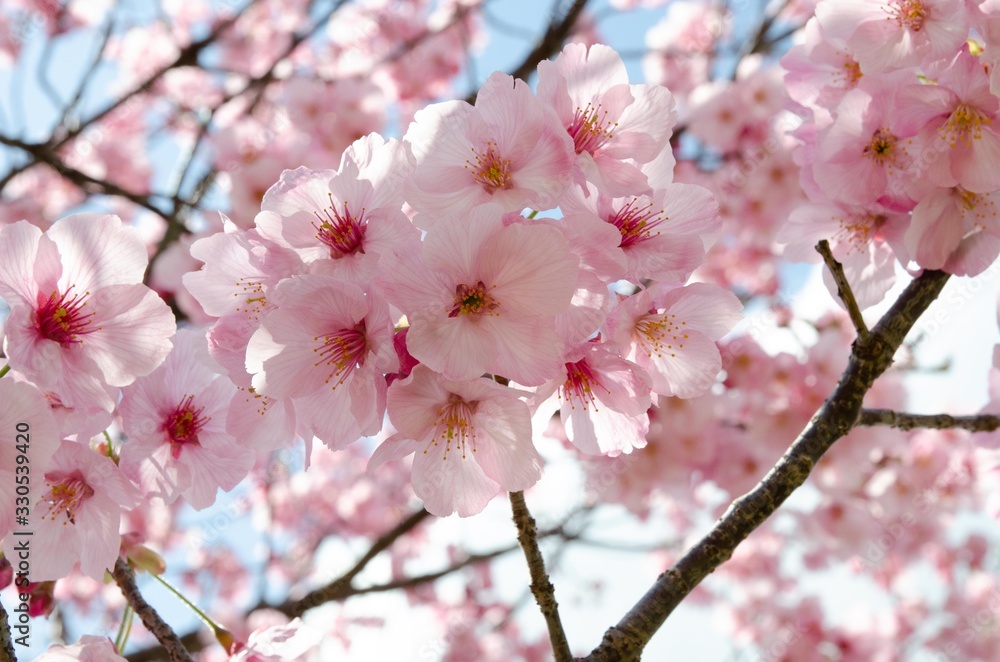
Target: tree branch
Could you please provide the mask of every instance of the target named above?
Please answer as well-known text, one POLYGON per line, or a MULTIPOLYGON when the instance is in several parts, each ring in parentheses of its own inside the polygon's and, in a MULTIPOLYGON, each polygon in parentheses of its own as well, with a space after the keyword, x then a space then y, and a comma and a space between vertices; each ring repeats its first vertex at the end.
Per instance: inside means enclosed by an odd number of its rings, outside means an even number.
POLYGON ((13 642, 8 619, 8 615, 1 602, 0 605, 0 662, 17 662, 16 655, 13 646, 13 642))
POLYGON ((118 557, 112 574, 128 603, 140 618, 147 629, 157 640, 162 646, 170 662, 194 662, 181 641, 171 628, 145 600, 139 591, 135 581, 133 571, 123 559, 118 557))
POLYGON ((816 249, 822 256, 838 288, 838 295, 844 303, 859 337, 863 339, 867 337, 869 332, 842 266, 833 255, 828 241, 824 239, 817 244, 816 249))
POLYGON ((510 492, 513 519, 518 531, 518 541, 525 555, 531 580, 530 589, 545 619, 555 659, 559 662, 571 661, 573 658, 559 614, 553 586, 546 571, 544 560, 538 545, 536 523, 527 508, 523 492, 510 492))
POLYGON ((590 661, 637 660, 646 644, 682 600, 710 573, 729 558, 738 545, 776 510, 790 494, 804 482, 815 465, 834 442, 848 433, 858 420, 863 398, 874 382, 892 363, 894 354, 915 322, 942 290, 950 275, 938 271, 926 271, 911 283, 867 337, 855 340, 848 364, 837 386, 796 440, 757 486, 748 493, 736 499, 708 533, 692 547, 668 570, 659 576, 653 585, 618 624, 608 629, 600 645, 585 659, 590 661))
MULTIPOLYGON (((514 78, 526 79, 537 67, 538 63, 549 58, 562 48, 563 43, 569 35, 586 5, 588 0, 575 0, 560 20, 555 13, 545 33, 535 47, 510 74, 514 78)), ((474 104, 478 93, 473 91, 466 99, 467 103, 474 104)))
POLYGON ((287 613, 291 616, 299 616, 307 610, 329 601, 342 599, 354 591, 352 584, 354 578, 363 571, 370 561, 383 551, 387 549, 399 538, 414 529, 430 515, 425 509, 421 509, 402 521, 395 527, 378 538, 364 555, 356 562, 354 566, 337 579, 318 589, 313 590, 298 600, 283 604, 278 610, 287 613))
POLYGON ((966 416, 954 416, 946 414, 936 414, 924 415, 912 414, 883 409, 862 409, 856 425, 865 427, 876 426, 887 426, 904 430, 911 430, 915 428, 946 429, 959 428, 974 432, 991 432, 1000 428, 1000 415, 985 414, 966 416))

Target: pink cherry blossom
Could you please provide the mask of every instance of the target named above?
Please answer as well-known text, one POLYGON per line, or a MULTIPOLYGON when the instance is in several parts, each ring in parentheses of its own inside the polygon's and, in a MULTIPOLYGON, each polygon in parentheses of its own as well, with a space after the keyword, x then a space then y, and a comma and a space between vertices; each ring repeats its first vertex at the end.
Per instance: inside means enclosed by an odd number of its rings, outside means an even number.
POLYGON ((900 90, 901 130, 905 133, 915 133, 913 153, 919 155, 916 165, 922 176, 938 186, 947 187, 959 186, 974 193, 988 193, 1000 189, 1000 175, 996 172, 1000 161, 1000 130, 995 125, 1000 119, 1000 101, 990 92, 988 79, 980 58, 963 49, 938 75, 935 85, 912 84, 900 90))
POLYGON ((424 239, 422 254, 395 254, 394 269, 379 280, 389 300, 407 315, 410 325, 406 344, 413 357, 452 380, 472 379, 487 372, 500 375, 526 385, 536 385, 555 375, 560 365, 561 346, 554 327, 554 317, 568 309, 577 283, 578 262, 560 231, 548 225, 516 222, 504 227, 502 209, 494 205, 482 205, 463 215, 441 218, 424 239))
POLYGON ((309 653, 319 646, 322 640, 322 633, 317 629, 307 625, 299 618, 295 619, 283 625, 275 625, 252 632, 246 644, 238 643, 229 662, 296 662, 303 659, 309 653))
POLYGON ((902 211, 907 211, 914 205, 906 194, 906 186, 914 175, 910 171, 914 157, 908 138, 915 132, 901 122, 897 94, 906 74, 899 74, 889 77, 867 78, 856 88, 845 94, 841 103, 836 107, 834 122, 817 137, 815 161, 811 166, 812 176, 831 201, 863 205, 876 202, 902 211))
MULTIPOLYGON (((863 309, 879 303, 894 283, 896 258, 903 262, 909 261, 902 239, 909 219, 905 214, 893 212, 880 205, 857 206, 824 204, 811 204, 800 207, 793 212, 776 237, 778 242, 786 244, 785 257, 790 260, 818 263, 821 258, 814 248, 820 239, 829 239, 833 256, 841 262, 858 304, 863 309)), ((836 285, 825 271, 824 279, 831 292, 836 292, 836 285)))
POLYGON ((967 39, 969 23, 968 13, 963 0, 827 0, 817 5, 816 15, 823 30, 834 38, 844 40, 855 56, 865 74, 875 74, 932 62, 951 56, 967 39))
POLYGON ((49 647, 47 651, 37 658, 34 662, 128 662, 119 654, 110 638, 91 635, 83 635, 77 644, 71 645, 54 645, 49 647))
MULTIPOLYGON (((113 567, 120 548, 119 527, 122 509, 135 508, 141 502, 141 495, 109 457, 94 452, 86 444, 63 440, 54 455, 52 463, 46 472, 40 498, 33 504, 28 527, 32 532, 30 580, 35 582, 59 579, 66 576, 78 564, 80 573, 102 581, 106 570, 113 567)), ((16 536, 7 536, 4 541, 4 554, 11 558, 17 558, 13 552, 16 536)))
POLYGON ((399 365, 394 346, 388 306, 380 295, 334 278, 318 274, 294 277, 283 281, 273 292, 271 298, 277 307, 265 317, 251 339, 247 351, 247 369, 253 376, 254 392, 277 399, 293 398, 297 419, 314 435, 335 449, 341 449, 363 436, 374 435, 381 429, 385 409, 386 373, 397 372, 399 365))
POLYGON ((539 103, 525 83, 498 72, 491 75, 478 94, 474 108, 461 100, 431 105, 417 113, 404 138, 411 148, 416 166, 406 200, 417 210, 426 216, 420 226, 429 229, 436 215, 465 212, 477 205, 494 202, 505 211, 521 211, 526 208, 548 209, 556 206, 561 195, 570 183, 571 167, 574 161, 572 141, 551 110, 539 103))
POLYGON ((114 406, 104 386, 122 387, 157 368, 169 351, 176 324, 168 307, 153 291, 141 284, 147 260, 145 247, 134 230, 124 227, 116 216, 78 213, 53 225, 45 234, 25 221, 0 228, 0 293, 12 308, 6 326, 5 348, 12 366, 45 390, 55 392, 66 406, 114 406))
POLYGON ((839 40, 832 40, 822 29, 818 20, 814 16, 806 24, 803 31, 803 43, 793 46, 781 60, 781 64, 785 71, 785 82, 789 94, 795 101, 808 106, 816 105, 822 107, 831 108, 837 105, 847 91, 855 88, 863 76, 860 66, 849 51, 845 43, 839 40))
POLYGON ((676 119, 673 97, 665 87, 649 85, 630 85, 623 61, 613 49, 598 43, 588 48, 581 44, 568 44, 554 61, 542 61, 538 67, 538 99, 553 109, 573 141, 579 165, 587 179, 595 184, 600 191, 615 197, 644 193, 648 188, 647 178, 636 165, 651 162, 666 148, 676 119))
POLYGON ((611 269, 613 279, 623 278, 636 282, 646 279, 661 281, 683 281, 702 263, 705 253, 703 238, 720 228, 717 203, 707 189, 691 184, 671 184, 648 195, 613 198, 593 190, 588 198, 575 194, 567 195, 561 207, 565 214, 565 224, 570 235, 585 234, 591 241, 581 241, 582 244, 598 245, 610 242, 614 253, 620 253, 620 257, 611 256, 612 261, 619 262, 624 256, 625 268, 617 274, 611 269), (594 227, 594 222, 603 222, 615 231, 609 232, 609 228, 594 227))
POLYGON ((1000 250, 1000 189, 984 194, 978 194, 959 187, 939 189, 935 187, 921 199, 913 211, 911 221, 904 238, 907 249, 920 266, 929 269, 944 269, 950 273, 975 276, 992 264, 1000 250), (970 248, 973 241, 983 244, 982 249, 989 251, 982 255, 970 248))
POLYGON ((285 171, 278 182, 264 196, 261 213, 255 219, 256 226, 264 238, 295 251, 314 273, 327 273, 345 280, 366 281, 377 273, 380 257, 396 250, 405 250, 419 240, 419 234, 402 212, 402 187, 412 169, 406 149, 396 140, 387 141, 377 134, 372 134, 353 143, 345 152, 338 171, 315 171, 305 168, 285 171))
POLYGON ((533 422, 536 430, 543 429, 554 410, 559 411, 567 437, 576 447, 585 453, 615 455, 645 447, 649 423, 646 413, 651 406, 649 377, 634 364, 623 359, 605 345, 597 342, 589 342, 566 355, 565 373, 536 389, 533 422))
POLYGON ((229 491, 246 476, 255 458, 226 431, 226 417, 237 388, 217 370, 209 357, 204 334, 184 329, 178 333, 174 349, 160 368, 124 389, 119 409, 128 441, 122 446, 120 465, 124 473, 141 486, 144 492, 170 503, 182 496, 195 509, 205 509, 214 502, 218 488, 229 491))
POLYGON ((518 392, 485 378, 462 381, 450 381, 422 365, 417 365, 406 380, 394 382, 388 394, 388 414, 397 431, 377 448, 369 464, 369 473, 385 462, 400 459, 414 452, 412 479, 414 492, 423 500, 428 511, 438 516, 446 516, 456 512, 463 517, 481 512, 488 502, 501 491, 520 491, 532 486, 540 478, 542 462, 532 443, 531 425, 528 408, 518 392))
POLYGON ((721 357, 715 342, 731 329, 742 318, 740 302, 734 295, 713 285, 696 283, 691 285, 658 291, 644 290, 624 300, 608 316, 608 340, 618 345, 623 356, 647 371, 652 379, 652 391, 660 395, 687 398, 703 394, 714 384, 721 367, 721 357))

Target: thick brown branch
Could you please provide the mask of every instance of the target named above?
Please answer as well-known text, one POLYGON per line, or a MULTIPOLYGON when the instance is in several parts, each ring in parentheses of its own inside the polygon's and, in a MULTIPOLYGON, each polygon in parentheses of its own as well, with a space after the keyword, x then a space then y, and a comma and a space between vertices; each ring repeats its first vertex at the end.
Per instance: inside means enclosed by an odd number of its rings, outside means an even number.
POLYGON ((531 580, 530 589, 545 619, 555 659, 560 662, 573 660, 568 641, 558 611, 558 607, 553 586, 546 571, 544 560, 538 545, 536 523, 527 508, 523 492, 510 492, 513 519, 518 531, 518 541, 524 552, 531 580))
POLYGON ((1000 428, 1000 415, 987 414, 964 416, 955 416, 944 414, 918 415, 883 409, 862 409, 856 425, 861 426, 887 426, 905 430, 911 430, 915 428, 949 429, 959 428, 973 432, 991 432, 1000 428))
POLYGON ((13 642, 8 619, 8 615, 1 602, 0 605, 0 662, 17 662, 17 660, 13 646, 13 642))
POLYGON ((646 644, 682 600, 710 573, 729 558, 738 545, 755 529, 763 523, 808 476, 811 470, 833 443, 849 432, 859 417, 863 398, 874 382, 892 363, 894 354, 917 319, 940 293, 949 276, 941 272, 927 271, 912 282, 867 337, 856 340, 847 366, 837 387, 784 455, 755 488, 735 501, 707 534, 685 553, 675 565, 657 578, 652 587, 620 621, 606 632, 602 642, 586 659, 596 661, 637 660, 646 644))
POLYGON ((143 598, 137 587, 132 569, 128 565, 122 558, 118 558, 112 574, 128 603, 140 618, 147 629, 157 640, 163 648, 170 662, 194 662, 175 632, 143 598))
POLYGON ((842 266, 833 255, 828 241, 824 239, 817 244, 816 249, 822 256, 838 288, 838 294, 845 305, 859 338, 866 338, 869 332, 858 305, 852 289, 847 279, 842 266))

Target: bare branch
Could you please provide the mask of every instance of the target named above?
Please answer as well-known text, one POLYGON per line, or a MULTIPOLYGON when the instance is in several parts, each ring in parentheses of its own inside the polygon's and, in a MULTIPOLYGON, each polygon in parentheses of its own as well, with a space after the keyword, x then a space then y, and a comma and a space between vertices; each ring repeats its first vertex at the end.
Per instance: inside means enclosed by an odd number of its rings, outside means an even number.
POLYGON ((833 255, 828 241, 824 239, 817 244, 816 249, 822 256, 838 288, 838 294, 844 303, 860 339, 866 340, 869 332, 857 303, 855 297, 841 265, 833 255))
POLYGON ((356 562, 354 566, 337 579, 318 589, 311 591, 301 599, 285 605, 290 613, 294 615, 300 615, 311 608, 327 602, 344 598, 340 596, 351 595, 354 590, 352 583, 355 577, 363 571, 370 561, 383 551, 387 549, 399 538, 414 529, 430 515, 424 508, 403 520, 395 527, 378 538, 364 555, 356 562))
POLYGON ((147 629, 163 647, 166 654, 171 662, 194 662, 178 637, 170 627, 146 601, 142 596, 137 587, 132 569, 120 556, 116 561, 112 574, 128 603, 140 618, 147 629))
MULTIPOLYGON (((525 79, 537 68, 539 62, 547 59, 559 51, 575 25, 587 3, 587 0, 574 0, 573 3, 560 19, 555 12, 545 33, 535 47, 524 59, 520 65, 510 72, 511 77, 525 79)), ((474 104, 478 93, 473 91, 466 99, 467 103, 474 104)))
POLYGON ((869 334, 854 343, 848 364, 837 386, 796 440, 771 470, 753 490, 736 500, 703 538, 693 545, 674 566, 659 576, 653 585, 616 626, 609 628, 599 646, 585 659, 590 661, 637 660, 647 643, 681 601, 710 573, 729 558, 740 543, 781 505, 787 497, 805 481, 813 467, 835 442, 850 431, 858 419, 864 396, 874 382, 892 363, 894 354, 917 319, 940 293, 950 275, 937 271, 926 271, 911 283, 869 334))
POLYGON ((996 415, 986 414, 967 416, 954 416, 946 414, 918 415, 883 409, 862 409, 856 425, 861 426, 887 426, 904 430, 911 430, 915 428, 946 429, 958 428, 974 432, 991 432, 1000 428, 1000 416, 996 415))
POLYGON ((525 555, 531 580, 530 589, 545 619, 555 658, 558 662, 564 662, 573 660, 567 638, 558 611, 558 607, 553 586, 546 571, 544 560, 538 545, 536 523, 528 510, 522 491, 509 493, 513 515, 513 519, 518 531, 518 541, 525 555))

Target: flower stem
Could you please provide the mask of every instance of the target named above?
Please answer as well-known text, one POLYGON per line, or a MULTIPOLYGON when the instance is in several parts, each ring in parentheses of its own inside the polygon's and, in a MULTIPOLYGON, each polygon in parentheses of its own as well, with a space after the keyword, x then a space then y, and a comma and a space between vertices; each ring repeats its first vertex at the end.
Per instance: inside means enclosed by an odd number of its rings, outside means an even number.
POLYGON ((129 637, 132 625, 134 615, 134 611, 130 605, 126 605, 121 624, 115 639, 114 643, 116 651, 120 654, 122 653, 129 637))
POLYGON ((10 371, 10 365, 8 364, 3 366, 3 368, 0 368, 0 379, 10 371))
POLYGON ((187 606, 215 633, 226 629, 216 623, 205 613, 195 605, 176 589, 159 575, 153 574, 149 575, 162 584, 166 589, 172 593, 187 606))

